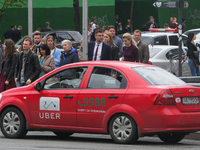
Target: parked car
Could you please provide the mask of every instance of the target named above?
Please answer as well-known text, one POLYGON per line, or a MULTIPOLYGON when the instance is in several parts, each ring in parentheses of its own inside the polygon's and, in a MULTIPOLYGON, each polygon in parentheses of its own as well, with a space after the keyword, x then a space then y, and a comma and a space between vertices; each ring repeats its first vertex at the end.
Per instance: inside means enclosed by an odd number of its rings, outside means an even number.
MULTIPOLYGON (((54 38, 56 43, 56 47, 60 49, 63 49, 61 42, 66 39, 72 41, 72 46, 77 49, 80 44, 83 37, 82 36, 78 31, 74 31, 62 30, 54 30, 56 31, 40 32, 42 33, 42 37, 43 39, 48 37, 46 36, 52 35, 54 38)), ((21 46, 21 41, 22 43, 23 38, 21 39, 17 42, 15 46, 18 48, 21 46)))
MULTIPOLYGON (((157 46, 153 46, 151 50, 150 48, 150 55, 149 64, 155 65, 160 67, 172 73, 177 76, 179 75, 179 61, 178 57, 179 53, 179 49, 178 46, 167 46, 155 45, 157 46), (172 64, 170 64, 170 52, 171 54, 172 60, 172 64)), ((187 59, 182 65, 182 76, 191 76, 190 70, 187 59)), ((182 53, 182 59, 184 59, 187 52, 187 49, 185 48, 183 48, 182 53)))
MULTIPOLYGON (((178 40, 179 36, 178 33, 162 32, 142 32, 141 41, 142 41, 148 45, 150 50, 153 47, 151 46, 158 45, 169 45, 178 46, 178 40)), ((188 46, 186 45, 187 41, 187 37, 186 35, 182 35, 183 42, 183 46, 188 46)), ((123 34, 119 35, 118 34, 118 38, 119 36, 121 39, 123 34)), ((133 39, 133 33, 131 33, 132 37, 133 39)))
POLYGON ((199 103, 200 93, 200 89, 187 84, 172 74, 159 67, 146 64, 120 61, 89 61, 69 64, 56 69, 38 79, 30 85, 11 89, 4 92, 0 93, 0 127, 4 136, 8 138, 17 138, 24 137, 28 131, 45 130, 52 131, 58 136, 63 137, 67 137, 77 132, 110 134, 111 138, 117 143, 123 144, 136 142, 140 136, 158 135, 161 140, 167 143, 176 143, 182 140, 186 134, 196 131, 200 131, 200 107, 199 103))
POLYGON ((196 34, 200 33, 200 28, 196 28, 198 29, 192 29, 188 30, 185 32, 183 34, 188 36, 190 32, 192 32, 196 34))

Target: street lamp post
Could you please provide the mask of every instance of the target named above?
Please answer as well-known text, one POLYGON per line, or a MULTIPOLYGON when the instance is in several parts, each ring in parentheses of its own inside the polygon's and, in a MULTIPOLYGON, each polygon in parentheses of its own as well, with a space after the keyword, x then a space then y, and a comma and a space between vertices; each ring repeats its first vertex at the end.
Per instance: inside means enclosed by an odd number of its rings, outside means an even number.
POLYGON ((32 38, 33 26, 33 9, 32 0, 28 0, 28 36, 32 38))
POLYGON ((82 14, 83 14, 82 18, 83 24, 83 30, 82 28, 83 32, 83 60, 86 61, 88 60, 88 53, 87 55, 88 51, 88 0, 83 0, 83 10, 82 14))

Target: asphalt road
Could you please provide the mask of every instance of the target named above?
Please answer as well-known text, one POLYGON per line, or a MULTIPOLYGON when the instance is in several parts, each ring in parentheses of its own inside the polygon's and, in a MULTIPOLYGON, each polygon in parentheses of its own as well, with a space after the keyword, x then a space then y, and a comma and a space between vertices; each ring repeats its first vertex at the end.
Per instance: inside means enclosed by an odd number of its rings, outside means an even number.
POLYGON ((3 136, 1 132, 0 135, 0 150, 128 150, 133 149, 138 150, 170 150, 168 149, 177 150, 185 150, 192 149, 197 150, 200 146, 200 142, 197 140, 186 139, 187 137, 183 140, 180 142, 176 144, 166 144, 161 141, 156 137, 146 137, 140 138, 136 144, 125 145, 121 144, 115 144, 111 139, 109 135, 93 134, 75 134, 69 138, 67 139, 59 139, 51 132, 42 132, 30 131, 32 132, 28 132, 27 136, 25 138, 21 139, 8 139, 3 136))

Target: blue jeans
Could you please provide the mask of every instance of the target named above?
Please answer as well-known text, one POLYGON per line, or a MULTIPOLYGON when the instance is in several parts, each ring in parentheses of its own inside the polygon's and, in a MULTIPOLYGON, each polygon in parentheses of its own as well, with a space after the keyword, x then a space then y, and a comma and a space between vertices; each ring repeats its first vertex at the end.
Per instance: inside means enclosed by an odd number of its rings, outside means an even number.
POLYGON ((191 74, 191 76, 200 76, 200 74, 199 67, 195 67, 195 65, 192 59, 188 59, 188 64, 190 68, 191 74))
POLYGON ((17 82, 17 85, 16 86, 18 87, 26 85, 19 82, 17 82))

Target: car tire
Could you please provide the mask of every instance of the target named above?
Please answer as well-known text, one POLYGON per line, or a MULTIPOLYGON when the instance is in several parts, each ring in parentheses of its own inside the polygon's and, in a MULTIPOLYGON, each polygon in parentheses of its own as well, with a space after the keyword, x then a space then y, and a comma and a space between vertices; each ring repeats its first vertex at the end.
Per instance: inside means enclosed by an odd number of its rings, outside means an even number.
POLYGON ((2 112, 0 120, 0 127, 2 132, 5 137, 10 138, 21 138, 25 136, 27 132, 26 125, 26 121, 24 116, 22 112, 18 109, 14 107, 10 107, 8 108, 2 112))
POLYGON ((158 136, 163 142, 168 143, 177 143, 182 140, 185 136, 185 133, 164 133, 162 134, 158 134, 158 136))
POLYGON ((68 138, 70 136, 74 134, 75 133, 68 132, 64 132, 54 131, 52 132, 60 138, 68 138))
POLYGON ((110 135, 114 142, 121 144, 135 143, 137 141, 138 137, 137 126, 134 120, 129 115, 123 114, 117 114, 119 115, 115 115, 111 120, 109 124, 109 131, 110 135))

